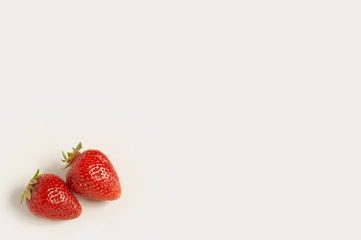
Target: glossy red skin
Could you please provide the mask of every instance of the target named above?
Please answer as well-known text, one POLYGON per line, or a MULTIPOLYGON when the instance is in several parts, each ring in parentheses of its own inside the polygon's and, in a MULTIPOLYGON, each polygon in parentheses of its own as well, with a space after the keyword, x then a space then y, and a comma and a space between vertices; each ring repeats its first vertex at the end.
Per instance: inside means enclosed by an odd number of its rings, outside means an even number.
POLYGON ((73 192, 89 199, 102 200, 115 200, 119 198, 121 194, 121 188, 118 176, 112 164, 109 160, 106 155, 98 150, 87 150, 70 161, 70 167, 67 173, 66 180, 68 186, 73 192))
POLYGON ((31 199, 26 201, 29 210, 35 215, 44 218, 55 220, 64 220, 73 219, 79 217, 82 211, 82 209, 76 197, 70 190, 65 183, 59 176, 52 174, 44 174, 36 179, 38 182, 32 186, 36 189, 31 191, 31 199))

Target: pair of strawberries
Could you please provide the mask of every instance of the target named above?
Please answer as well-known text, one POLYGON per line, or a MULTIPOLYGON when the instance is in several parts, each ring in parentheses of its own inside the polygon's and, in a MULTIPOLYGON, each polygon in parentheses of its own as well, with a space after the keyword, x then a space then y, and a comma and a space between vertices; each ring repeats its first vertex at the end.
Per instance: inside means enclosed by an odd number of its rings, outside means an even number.
POLYGON ((86 198, 98 200, 115 200, 119 198, 121 194, 121 189, 118 176, 112 164, 106 156, 98 150, 87 150, 81 153, 82 144, 80 143, 73 149, 73 153, 68 152, 66 157, 63 151, 64 158, 63 162, 67 162, 65 168, 69 167, 66 177, 66 184, 59 176, 52 174, 39 174, 39 169, 29 182, 26 189, 22 195, 21 204, 25 196, 28 208, 33 214, 37 216, 54 220, 60 220, 73 219, 79 217, 82 211, 81 207, 73 192, 86 198))

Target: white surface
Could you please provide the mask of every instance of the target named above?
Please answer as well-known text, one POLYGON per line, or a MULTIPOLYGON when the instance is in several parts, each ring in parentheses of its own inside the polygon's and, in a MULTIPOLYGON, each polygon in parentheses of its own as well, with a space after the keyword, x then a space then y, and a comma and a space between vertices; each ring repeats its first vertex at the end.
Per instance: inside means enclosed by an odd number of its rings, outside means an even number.
POLYGON ((360 239, 360 177, 361 144, 360 83, 360 5, 355 1, 191 1, 7 1, 0 1, 0 98, 1 114, 0 135, 1 169, 0 201, 1 239, 77 239, 86 235, 91 239, 212 239, 360 239), (69 150, 81 140, 85 148, 97 148, 106 153, 118 171, 123 189, 120 201, 101 203, 90 202, 80 198, 83 210, 81 217, 73 221, 53 222, 31 216, 25 205, 19 205, 20 196, 29 179, 37 169, 65 176, 60 159, 62 150, 69 150))

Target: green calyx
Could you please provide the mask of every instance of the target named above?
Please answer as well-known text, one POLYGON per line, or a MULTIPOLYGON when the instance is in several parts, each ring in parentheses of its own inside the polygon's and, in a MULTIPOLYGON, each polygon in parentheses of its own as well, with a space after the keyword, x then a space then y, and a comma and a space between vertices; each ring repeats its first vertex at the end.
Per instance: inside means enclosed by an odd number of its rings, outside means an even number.
POLYGON ((26 188, 21 197, 21 201, 20 203, 21 205, 24 199, 24 195, 26 198, 26 199, 30 200, 31 198, 31 190, 35 190, 36 189, 32 186, 38 182, 36 179, 41 176, 45 174, 39 174, 39 168, 34 176, 29 182, 26 188))
POLYGON ((76 148, 72 148, 73 150, 73 152, 67 152, 67 154, 64 153, 64 151, 62 151, 62 156, 63 154, 64 159, 60 160, 63 162, 66 162, 66 167, 65 165, 64 169, 69 167, 72 162, 76 157, 80 155, 80 152, 79 151, 82 147, 82 145, 80 141, 76 148))

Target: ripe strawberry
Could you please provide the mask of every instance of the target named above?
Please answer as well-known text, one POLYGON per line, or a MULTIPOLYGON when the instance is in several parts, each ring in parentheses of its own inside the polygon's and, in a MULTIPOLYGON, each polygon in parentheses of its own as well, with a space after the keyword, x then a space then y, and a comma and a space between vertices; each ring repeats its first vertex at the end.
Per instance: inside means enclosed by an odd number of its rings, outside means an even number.
POLYGON ((64 160, 61 161, 68 163, 65 168, 70 167, 67 173, 66 180, 67 184, 71 190, 75 193, 90 199, 103 200, 115 200, 119 198, 121 194, 121 188, 118 176, 112 164, 107 157, 107 156, 98 150, 87 150, 81 153, 79 151, 82 147, 80 142, 75 149, 73 147, 73 153, 68 153, 68 159, 63 152, 64 160))
POLYGON ((38 169, 34 176, 29 182, 26 189, 23 194, 21 200, 21 204, 23 201, 25 195, 26 199, 26 203, 30 212, 37 216, 54 220, 62 220, 73 219, 79 217, 82 211, 82 209, 76 197, 70 190, 65 183, 59 176, 52 174, 40 174, 38 169))

